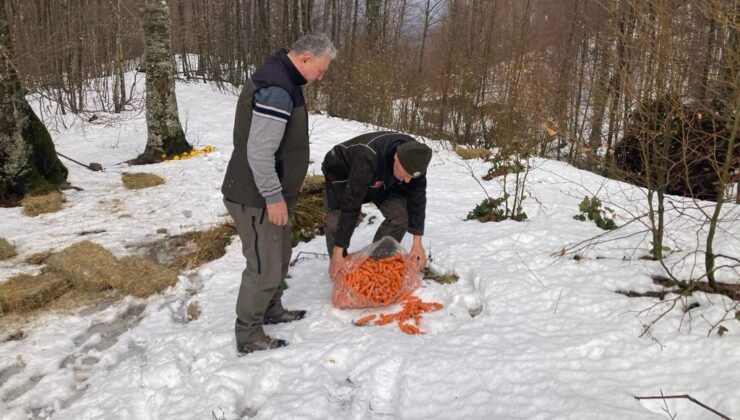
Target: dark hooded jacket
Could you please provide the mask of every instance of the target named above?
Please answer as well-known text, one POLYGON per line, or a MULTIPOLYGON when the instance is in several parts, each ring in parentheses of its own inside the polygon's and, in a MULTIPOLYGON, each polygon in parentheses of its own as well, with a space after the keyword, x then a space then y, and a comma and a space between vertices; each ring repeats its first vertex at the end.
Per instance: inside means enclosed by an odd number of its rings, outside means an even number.
POLYGON ((335 146, 327 154, 321 167, 325 177, 327 202, 329 209, 341 209, 341 214, 335 239, 335 245, 343 248, 347 248, 363 203, 380 201, 391 194, 399 194, 406 198, 408 221, 408 232, 414 235, 423 235, 425 217, 427 180, 425 174, 412 180, 407 184, 396 179, 393 173, 394 156, 398 145, 410 141, 415 141, 412 137, 398 133, 386 131, 366 133, 335 146))

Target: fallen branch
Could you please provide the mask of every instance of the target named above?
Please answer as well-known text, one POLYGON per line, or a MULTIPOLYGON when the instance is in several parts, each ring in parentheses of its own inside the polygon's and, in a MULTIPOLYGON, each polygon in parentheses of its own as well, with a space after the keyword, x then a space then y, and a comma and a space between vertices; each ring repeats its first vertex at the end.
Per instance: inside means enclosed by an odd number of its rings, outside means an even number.
POLYGON ((732 420, 731 418, 706 405, 687 394, 683 394, 681 395, 655 396, 650 396, 644 397, 634 396, 635 399, 640 400, 663 399, 661 400, 670 399, 687 399, 692 402, 698 405, 722 418, 726 420, 732 420))
POLYGON ((321 258, 328 259, 329 255, 325 253, 319 253, 302 251, 297 254, 297 255, 289 265, 294 267, 296 263, 301 260, 308 260, 312 259, 321 258), (300 257, 304 254, 309 256, 300 257))

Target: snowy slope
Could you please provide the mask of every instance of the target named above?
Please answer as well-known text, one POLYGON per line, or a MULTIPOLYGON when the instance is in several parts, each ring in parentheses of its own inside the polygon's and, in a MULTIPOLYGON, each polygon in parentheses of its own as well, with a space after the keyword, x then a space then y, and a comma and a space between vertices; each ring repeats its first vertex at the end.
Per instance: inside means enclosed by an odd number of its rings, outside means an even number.
MULTIPOLYGON (((706 337, 711 325, 726 315, 727 298, 697 294, 690 300, 701 305, 687 314, 677 308, 653 328, 654 340, 639 337, 643 323, 654 319, 664 307, 647 298, 632 299, 613 292, 618 289, 650 290, 649 274, 662 272, 657 262, 638 260, 651 247, 644 233, 592 247, 580 260, 552 256, 562 247, 602 233, 594 224, 572 220, 582 196, 596 193, 617 209, 620 225, 644 210, 644 191, 553 161, 535 160, 529 177, 526 222, 482 223, 462 220, 485 195, 470 171, 481 177, 488 168, 483 162, 461 161, 445 143, 429 141, 435 153, 429 173, 428 206, 424 244, 439 269, 458 273, 461 281, 450 286, 424 282, 417 294, 426 300, 443 302, 445 309, 424 315, 423 336, 407 336, 394 326, 354 327, 351 321, 371 311, 332 309, 326 259, 302 258, 292 269, 284 299, 285 307, 309 310, 305 321, 266 327, 267 333, 290 341, 286 348, 237 357, 233 337, 234 305, 244 262, 238 237, 228 248, 226 256, 182 276, 177 286, 146 300, 129 299, 70 316, 42 319, 27 331, 27 339, 0 343, 0 416, 4 419, 46 418, 63 419, 296 419, 429 418, 440 419, 669 419, 660 401, 638 402, 633 396, 686 393, 731 417, 740 417, 739 321, 726 320, 727 335, 706 337), (183 323, 184 307, 196 300, 204 310, 198 320, 183 323)), ((67 190, 64 210, 34 218, 23 217, 18 209, 0 209, 0 235, 16 245, 19 256, 0 264, 0 282, 19 272, 34 272, 21 261, 34 252, 60 249, 79 240, 78 232, 102 229, 106 232, 85 236, 123 257, 131 246, 156 239, 156 229, 166 228, 170 234, 205 228, 226 218, 219 189, 230 154, 236 96, 217 93, 204 84, 177 85, 180 115, 187 120, 189 140, 199 146, 215 144, 217 152, 190 160, 131 168, 119 163, 143 151, 147 134, 143 114, 123 116, 109 125, 82 123, 53 134, 58 150, 83 162, 101 162, 107 172, 94 173, 69 163, 69 181, 83 191, 67 190), (137 192, 123 188, 119 174, 127 171, 158 173, 167 184, 137 192)), ((322 157, 334 144, 374 128, 359 123, 311 115, 311 173, 319 173, 322 157)), ((669 262, 696 248, 698 220, 672 213, 668 244, 678 250, 669 262)), ((739 223, 727 223, 716 242, 723 254, 740 256, 739 223)), ((667 409, 685 419, 713 419, 717 416, 685 400, 670 400, 667 409)), ((367 225, 367 217, 353 238, 352 250, 368 244, 378 224, 367 225)), ((323 236, 295 247, 293 256, 301 252, 324 253, 323 236)), ((496 181, 482 182, 490 195, 498 196, 502 188, 496 181)), ((618 234, 638 233, 645 227, 634 222, 618 234)), ((687 277, 691 272, 690 260, 675 269, 687 277)), ((722 272, 722 278, 737 281, 737 273, 722 272)), ((739 208, 729 205, 726 214, 736 216, 739 208)), ((375 208, 366 205, 367 214, 381 216, 375 208)), ((677 200, 679 208, 691 202, 677 200)))

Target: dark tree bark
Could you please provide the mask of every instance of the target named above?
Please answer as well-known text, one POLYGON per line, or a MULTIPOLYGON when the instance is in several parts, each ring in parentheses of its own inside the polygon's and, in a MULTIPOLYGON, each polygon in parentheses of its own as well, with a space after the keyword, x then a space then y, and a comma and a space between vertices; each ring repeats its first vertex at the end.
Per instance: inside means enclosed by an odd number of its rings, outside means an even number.
POLYGON ((375 52, 379 46, 380 36, 380 27, 381 23, 380 18, 380 0, 366 0, 366 23, 367 27, 366 32, 368 49, 375 52))
POLYGON ((14 50, 4 3, 0 7, 0 204, 15 205, 24 195, 47 192, 67 180, 67 169, 59 160, 49 133, 44 125, 36 115, 28 103, 15 66, 14 50))

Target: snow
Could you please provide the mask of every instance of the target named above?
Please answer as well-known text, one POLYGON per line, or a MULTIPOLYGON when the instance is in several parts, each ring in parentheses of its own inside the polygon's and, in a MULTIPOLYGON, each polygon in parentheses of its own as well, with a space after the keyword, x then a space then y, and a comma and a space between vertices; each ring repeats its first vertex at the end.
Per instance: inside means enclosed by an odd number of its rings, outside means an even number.
MULTIPOLYGON (((460 160, 445 142, 427 141, 435 152, 429 173, 428 204, 424 244, 438 270, 459 274, 460 281, 450 286, 424 281, 417 293, 422 299, 444 303, 442 310, 424 315, 421 337, 404 335, 395 325, 356 327, 351 321, 373 311, 333 309, 325 258, 303 258, 292 267, 283 301, 287 308, 309 310, 306 320, 265 327, 268 334, 290 341, 289 347, 237 357, 233 336, 234 306, 244 261, 238 236, 223 257, 181 276, 177 285, 147 300, 128 298, 63 316, 48 316, 27 327, 25 340, 0 342, 0 416, 4 419, 46 418, 63 419, 263 419, 464 418, 537 419, 667 419, 663 401, 636 401, 633 396, 688 394, 730 417, 740 417, 739 325, 731 311, 722 338, 709 328, 725 316, 732 301, 722 296, 697 293, 687 300, 701 305, 685 314, 680 305, 652 327, 650 336, 639 337, 644 324, 656 318, 669 303, 650 298, 627 298, 614 290, 657 290, 648 275, 663 272, 658 263, 639 259, 651 248, 643 223, 635 222, 605 238, 625 237, 580 250, 581 260, 554 256, 561 249, 602 233, 593 223, 572 220, 584 195, 597 195, 616 212, 619 226, 646 211, 645 192, 556 161, 534 159, 527 183, 526 222, 481 223, 462 219, 486 196, 471 172, 480 177, 488 170, 485 162, 460 160), (203 311, 199 319, 184 323, 186 306, 196 301, 203 311)), ((107 170, 95 173, 68 162, 69 181, 81 191, 67 190, 64 210, 31 218, 22 216, 19 208, 0 209, 0 234, 16 246, 19 256, 0 263, 0 282, 17 273, 38 271, 22 261, 35 252, 61 249, 84 238, 99 243, 121 257, 137 246, 161 238, 160 227, 173 234, 202 229, 223 221, 227 216, 219 190, 230 153, 236 96, 218 93, 205 84, 177 84, 178 107, 194 145, 214 144, 216 152, 193 159, 135 168, 119 163, 136 156, 146 145, 146 128, 143 112, 106 117, 106 124, 81 122, 52 134, 59 151, 83 162, 100 162, 107 170), (126 171, 154 173, 166 179, 166 184, 138 191, 125 190, 119 177, 126 171), (79 231, 105 230, 79 237, 79 231)), ((683 214, 671 209, 668 228, 669 264, 682 277, 701 274, 703 257, 694 258, 706 231, 691 200, 671 198, 683 214)), ((374 128, 322 115, 310 115, 312 173, 319 173, 323 156, 333 145, 374 128)), ((721 254, 740 256, 739 206, 726 205, 725 222, 715 243, 721 254)), ((678 418, 713 419, 717 416, 686 400, 667 400, 667 409, 678 418)), ((366 219, 353 236, 351 251, 369 244, 377 226, 366 219)), ((293 255, 326 252, 323 236, 295 247, 293 255)), ((480 181, 492 197, 502 192, 498 181, 480 181)), ((718 278, 737 283, 737 273, 725 269, 718 278)), ((366 213, 380 217, 378 210, 368 204, 366 213)))

